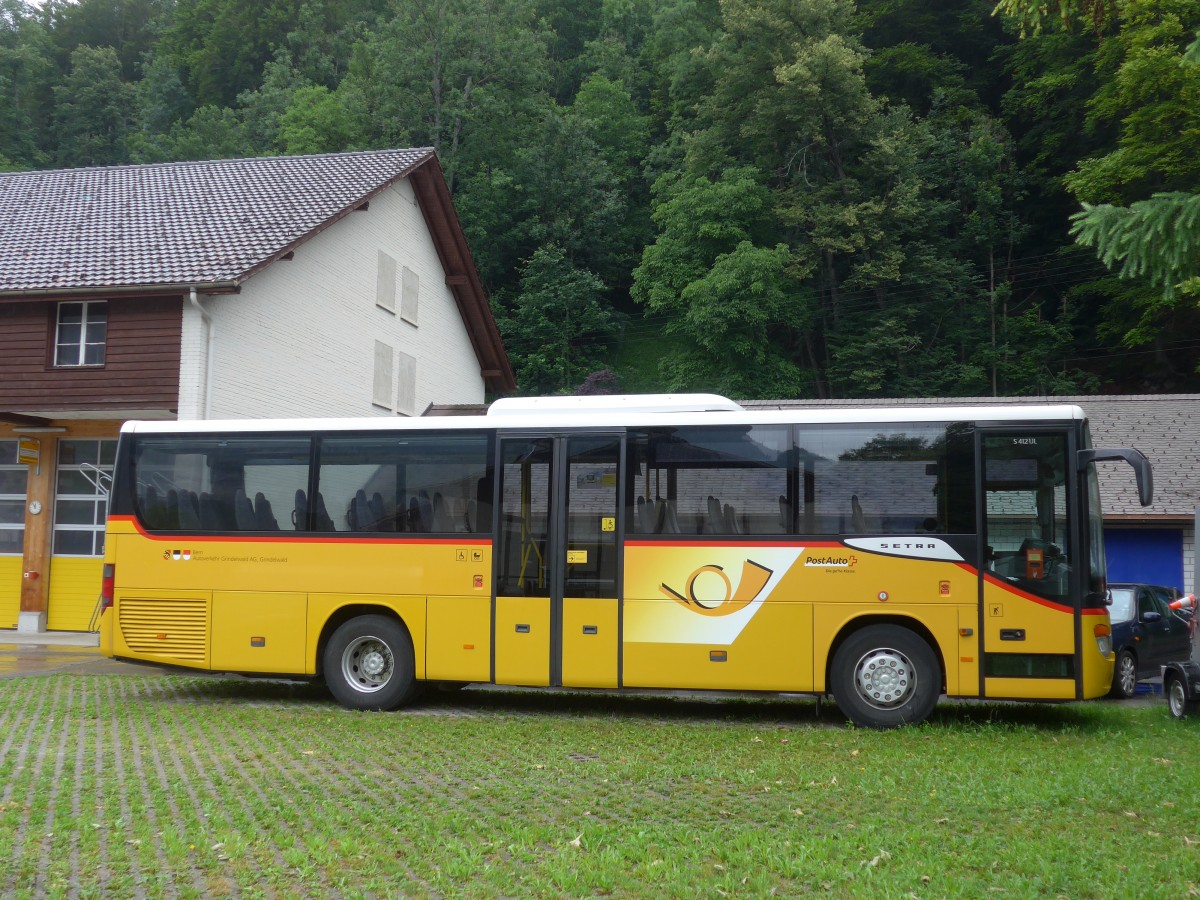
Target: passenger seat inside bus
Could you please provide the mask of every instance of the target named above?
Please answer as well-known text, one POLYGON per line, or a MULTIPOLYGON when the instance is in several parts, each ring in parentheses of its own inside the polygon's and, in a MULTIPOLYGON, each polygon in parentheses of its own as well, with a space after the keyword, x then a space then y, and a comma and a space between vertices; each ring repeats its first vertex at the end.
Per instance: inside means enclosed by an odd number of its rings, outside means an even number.
POLYGON ((639 496, 636 502, 638 532, 646 534, 652 534, 661 532, 663 509, 655 501, 639 496))
POLYGON ((396 531, 396 516, 387 511, 381 492, 375 491, 368 502, 368 508, 373 521, 373 528, 378 531, 396 531))
POLYGON ((711 534, 720 534, 725 532, 725 525, 724 512, 719 500, 710 494, 707 499, 707 514, 704 525, 704 533, 711 534))
POLYGON ((733 534, 742 534, 743 530, 737 516, 735 509, 729 504, 724 504, 723 509, 723 517, 725 525, 726 533, 733 534))
POLYGON ((316 501, 314 505, 315 517, 314 529, 317 531, 337 531, 336 527, 332 519, 327 510, 323 495, 319 492, 316 493, 316 501))
POLYGON ((279 526, 269 501, 263 492, 255 493, 254 508, 256 528, 262 531, 279 531, 279 526))
POLYGON ((244 490, 240 488, 234 493, 234 517, 237 530, 242 531, 252 531, 257 529, 253 506, 247 497, 244 490))
POLYGON ((295 490, 295 502, 292 514, 292 521, 294 529, 298 531, 302 531, 307 529, 308 512, 308 504, 305 492, 301 489, 295 490))
POLYGON ((195 493, 187 490, 179 490, 177 497, 179 528, 184 531, 198 531, 201 527, 201 520, 199 514, 198 500, 195 493))
POLYGON ((139 486, 138 495, 139 507, 142 519, 150 529, 160 529, 172 527, 167 523, 166 508, 165 503, 160 499, 156 488, 152 485, 139 486))
POLYGON ((868 529, 865 514, 857 495, 851 495, 851 526, 854 533, 863 534, 867 533, 868 529))

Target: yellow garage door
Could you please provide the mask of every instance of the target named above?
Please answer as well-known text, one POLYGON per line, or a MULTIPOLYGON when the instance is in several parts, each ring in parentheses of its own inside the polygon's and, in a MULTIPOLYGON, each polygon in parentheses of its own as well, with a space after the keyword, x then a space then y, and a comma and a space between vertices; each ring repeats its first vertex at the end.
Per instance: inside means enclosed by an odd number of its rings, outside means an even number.
POLYGON ((100 595, 103 558, 81 558, 59 557, 51 559, 47 626, 47 630, 87 631, 100 595))
POLYGON ((16 628, 19 614, 22 567, 22 556, 0 556, 0 629, 16 628))

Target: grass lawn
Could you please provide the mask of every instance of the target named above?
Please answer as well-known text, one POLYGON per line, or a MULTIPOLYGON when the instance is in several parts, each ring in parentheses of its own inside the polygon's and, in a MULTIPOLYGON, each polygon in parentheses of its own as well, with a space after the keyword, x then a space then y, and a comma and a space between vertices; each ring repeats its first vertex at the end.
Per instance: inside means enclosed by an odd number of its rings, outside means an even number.
POLYGON ((316 686, 203 678, 63 675, 0 680, 0 896, 294 897, 357 896, 755 896, 804 894, 915 896, 1181 897, 1200 893, 1200 720, 1173 721, 1162 703, 1132 706, 1101 702, 1063 706, 943 704, 923 726, 882 733, 848 728, 833 708, 807 699, 726 700, 467 690, 389 715, 340 709, 316 686))

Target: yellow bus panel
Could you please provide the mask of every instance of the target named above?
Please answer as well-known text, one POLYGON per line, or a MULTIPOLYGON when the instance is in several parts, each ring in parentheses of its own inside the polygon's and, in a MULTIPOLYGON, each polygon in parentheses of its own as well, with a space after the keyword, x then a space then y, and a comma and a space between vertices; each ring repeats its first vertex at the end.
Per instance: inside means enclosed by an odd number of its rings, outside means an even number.
POLYGON ((991 698, 1010 699, 1070 700, 1075 699, 1075 681, 1071 679, 1043 678, 987 678, 985 685, 986 695, 991 698))
POLYGON ((947 680, 952 681, 949 672, 953 669, 957 670, 957 695, 967 697, 975 697, 979 695, 980 674, 982 661, 978 622, 978 609, 974 606, 959 608, 959 635, 957 659, 946 659, 947 680))
POLYGON ((427 658, 426 677, 431 680, 466 682, 489 682, 491 677, 491 601, 489 596, 459 597, 434 596, 429 598, 427 606, 426 653, 427 658))
POLYGON ((1099 652, 1096 641, 1096 626, 1111 627, 1107 609, 1096 609, 1089 612, 1085 610, 1082 619, 1081 655, 1083 660, 1083 669, 1081 683, 1083 687, 1083 698, 1088 699, 1107 696, 1111 688, 1115 664, 1115 653, 1110 652, 1105 657, 1099 652))
POLYGON ((673 600, 631 600, 625 603, 626 628, 623 685, 633 687, 782 691, 811 691, 813 676, 810 652, 813 635, 812 605, 799 603, 765 603, 735 635, 717 630, 652 630, 644 624, 677 616, 673 600))
POLYGON ((122 589, 116 593, 116 620, 113 633, 114 655, 201 669, 210 669, 209 633, 211 592, 184 590, 136 590, 122 589))
POLYGON ((304 655, 307 593, 218 591, 213 593, 211 637, 211 667, 217 670, 251 673, 297 673, 305 670, 304 655))
POLYGON ((582 598, 567 598, 563 600, 562 683, 566 686, 601 688, 618 686, 618 601, 614 599, 582 598))
POLYGON ((1075 645, 1073 621, 1074 612, 1068 607, 1000 586, 987 577, 984 582, 983 617, 985 632, 984 641, 989 653, 1040 654, 1073 654, 1075 645))
POLYGON ((544 686, 550 684, 550 648, 551 644, 550 603, 548 598, 526 597, 498 597, 495 604, 495 682, 501 684, 544 686))

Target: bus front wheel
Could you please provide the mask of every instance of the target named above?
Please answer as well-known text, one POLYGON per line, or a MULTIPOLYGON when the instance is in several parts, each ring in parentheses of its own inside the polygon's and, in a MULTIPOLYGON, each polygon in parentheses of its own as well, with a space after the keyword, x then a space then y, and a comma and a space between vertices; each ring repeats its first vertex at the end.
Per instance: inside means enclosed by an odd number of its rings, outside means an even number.
POLYGON ((924 639, 907 629, 892 625, 873 625, 862 629, 845 640, 835 653, 831 669, 831 690, 839 709, 855 724, 864 727, 885 729, 923 721, 932 711, 941 692, 940 668, 935 655, 924 639))
POLYGON ((362 710, 392 710, 409 702, 416 694, 413 647, 410 637, 403 625, 383 615, 364 615, 349 620, 337 628, 327 643, 323 657, 323 670, 326 683, 336 700, 346 707, 362 710))

